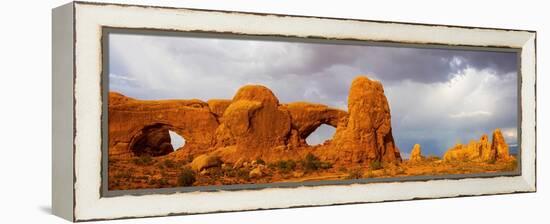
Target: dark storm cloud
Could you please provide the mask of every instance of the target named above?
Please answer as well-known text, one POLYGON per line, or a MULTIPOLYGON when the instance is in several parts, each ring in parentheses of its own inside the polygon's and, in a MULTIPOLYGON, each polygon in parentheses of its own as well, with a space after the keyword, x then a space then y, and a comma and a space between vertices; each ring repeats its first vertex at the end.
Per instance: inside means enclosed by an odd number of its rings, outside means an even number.
POLYGON ((510 72, 514 72, 517 66, 517 59, 515 53, 507 52, 481 51, 468 51, 441 49, 394 47, 376 46, 334 45, 308 44, 304 44, 305 51, 309 57, 303 62, 302 66, 297 66, 289 68, 282 68, 271 71, 279 73, 272 75, 289 74, 309 75, 322 72, 326 69, 338 64, 354 65, 355 67, 360 68, 364 71, 376 75, 380 80, 389 82, 400 81, 407 79, 418 82, 428 83, 439 82, 444 82, 450 79, 452 74, 469 67, 477 69, 489 69, 493 70, 498 74, 505 74, 510 72))
POLYGON ((496 74, 504 74, 515 71, 516 64, 515 59, 515 55, 510 53, 453 51, 438 49, 404 48, 371 47, 369 52, 358 59, 356 63, 378 76, 382 81, 397 81, 408 80, 425 83, 445 82, 452 78, 452 75, 464 69, 471 67, 479 70, 488 69, 494 70, 496 74))
POLYGON ((466 51, 456 52, 457 56, 458 57, 462 58, 465 63, 461 68, 465 68, 465 64, 477 69, 489 69, 493 70, 497 74, 506 74, 512 72, 516 72, 518 62, 516 53, 508 52, 494 52, 488 51, 482 52, 466 51))

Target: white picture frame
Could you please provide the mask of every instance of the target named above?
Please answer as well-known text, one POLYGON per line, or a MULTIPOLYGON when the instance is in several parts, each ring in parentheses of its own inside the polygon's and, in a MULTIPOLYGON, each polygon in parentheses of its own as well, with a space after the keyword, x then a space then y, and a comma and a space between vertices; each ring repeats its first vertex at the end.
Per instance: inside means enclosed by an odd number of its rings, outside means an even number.
POLYGON ((535 31, 385 22, 345 19, 247 13, 129 5, 73 2, 53 10, 53 159, 52 201, 53 213, 70 221, 80 221, 189 214, 314 206, 434 198, 503 194, 536 191, 536 37, 535 31), (491 47, 512 48, 520 50, 521 156, 521 171, 520 175, 478 178, 441 179, 400 182, 360 183, 338 185, 303 186, 290 188, 270 188, 229 191, 205 191, 124 195, 105 197, 102 193, 102 41, 102 32, 105 27, 157 30, 168 30, 176 32, 198 31, 228 33, 243 35, 259 35, 304 38, 318 37, 322 38, 410 44, 428 44, 471 47, 491 47))

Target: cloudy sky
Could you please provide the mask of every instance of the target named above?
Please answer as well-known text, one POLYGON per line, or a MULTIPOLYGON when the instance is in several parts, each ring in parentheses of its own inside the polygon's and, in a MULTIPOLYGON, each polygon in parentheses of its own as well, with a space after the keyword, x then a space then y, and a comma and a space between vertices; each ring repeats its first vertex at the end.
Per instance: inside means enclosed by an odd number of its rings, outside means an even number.
MULTIPOLYGON (((209 38, 137 35, 133 34, 109 34, 109 68, 110 90, 141 99, 171 99, 175 98, 207 100, 213 98, 230 99, 239 87, 246 84, 260 84, 269 87, 282 102, 305 101, 319 103, 346 110, 348 90, 354 77, 361 74, 382 82, 391 107, 393 133, 395 140, 403 155, 407 156, 415 143, 420 143, 424 154, 442 155, 447 149, 458 142, 466 143, 472 139, 478 139, 484 133, 490 134, 495 128, 502 128, 508 143, 512 146, 517 145, 517 53, 505 52, 473 51, 444 49, 309 43, 258 40, 220 39, 209 38)), ((332 129, 324 127, 314 133, 308 141, 314 144, 332 135, 332 129)))

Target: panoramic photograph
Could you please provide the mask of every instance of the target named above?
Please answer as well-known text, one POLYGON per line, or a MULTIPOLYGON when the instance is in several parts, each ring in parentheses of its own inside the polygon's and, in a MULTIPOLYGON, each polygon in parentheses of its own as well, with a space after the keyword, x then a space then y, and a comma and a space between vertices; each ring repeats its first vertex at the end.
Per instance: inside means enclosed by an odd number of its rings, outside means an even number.
POLYGON ((519 142, 518 95, 518 56, 516 52, 479 49, 463 49, 439 47, 420 47, 401 45, 368 45, 357 42, 316 41, 289 39, 249 39, 245 37, 182 35, 152 35, 140 33, 108 33, 106 76, 108 81, 107 172, 108 190, 124 190, 245 184, 288 183, 334 180, 351 180, 376 178, 403 178, 417 176, 434 177, 460 174, 467 175, 508 173, 518 171, 519 142))

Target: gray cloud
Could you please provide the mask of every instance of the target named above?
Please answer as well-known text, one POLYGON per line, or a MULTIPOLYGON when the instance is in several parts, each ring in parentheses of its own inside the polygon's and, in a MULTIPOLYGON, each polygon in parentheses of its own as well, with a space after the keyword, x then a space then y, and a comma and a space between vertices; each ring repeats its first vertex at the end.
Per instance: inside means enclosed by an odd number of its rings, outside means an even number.
MULTIPOLYGON (((504 75, 497 75, 493 70, 480 70, 469 68, 454 75, 454 78, 444 83, 434 83, 428 84, 408 81, 389 85, 385 87, 392 112, 392 125, 395 131, 394 136, 401 151, 410 151, 415 142, 421 144, 426 152, 440 155, 456 142, 466 143, 472 140, 480 138, 482 134, 491 134, 495 128, 505 129, 509 132, 517 127, 517 100, 516 87, 517 77, 516 73, 508 73, 504 75)), ((509 143, 517 143, 517 135, 510 135, 506 137, 509 143)))
MULTIPOLYGON (((392 124, 396 141, 402 152, 407 153, 414 143, 420 143, 427 153, 440 154, 457 141, 466 142, 480 137, 482 133, 488 133, 496 127, 506 129, 510 143, 518 142, 514 137, 517 124, 517 102, 516 75, 517 65, 515 53, 398 47, 321 44, 288 42, 151 36, 114 34, 110 38, 110 89, 134 97, 144 99, 193 98, 205 100, 213 98, 231 98, 240 86, 251 83, 262 84, 272 89, 282 102, 305 101, 322 103, 346 110, 348 90, 352 79, 361 73, 383 82, 392 112, 392 124)), ((328 132, 320 131, 319 138, 326 137, 328 132)))

